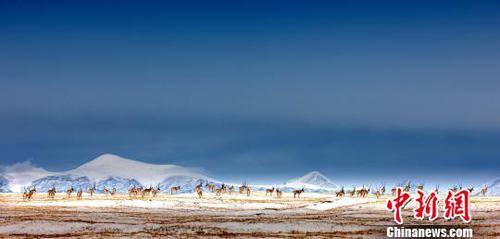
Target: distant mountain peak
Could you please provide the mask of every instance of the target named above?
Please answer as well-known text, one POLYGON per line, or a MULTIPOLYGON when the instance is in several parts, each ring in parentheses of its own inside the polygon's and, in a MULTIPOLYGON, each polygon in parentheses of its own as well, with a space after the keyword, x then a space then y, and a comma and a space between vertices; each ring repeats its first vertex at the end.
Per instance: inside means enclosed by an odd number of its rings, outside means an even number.
POLYGON ((140 162, 129 159, 124 158, 120 156, 113 154, 106 153, 101 155, 94 159, 82 165, 82 166, 91 165, 96 166, 100 165, 105 166, 111 166, 113 165, 127 163, 125 164, 134 163, 140 163, 140 162))
POLYGON ((312 171, 299 178, 292 179, 286 182, 286 184, 291 185, 296 185, 300 186, 301 184, 305 184, 318 186, 326 188, 337 188, 338 186, 331 181, 331 180, 321 173, 317 171, 312 171))

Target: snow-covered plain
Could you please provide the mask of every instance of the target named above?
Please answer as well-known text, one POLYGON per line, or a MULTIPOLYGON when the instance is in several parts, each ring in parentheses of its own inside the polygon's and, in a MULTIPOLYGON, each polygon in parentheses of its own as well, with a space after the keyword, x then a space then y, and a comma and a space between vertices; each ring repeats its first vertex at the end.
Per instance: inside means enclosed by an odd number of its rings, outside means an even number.
MULTIPOLYGON (((343 237, 370 237, 377 238, 384 234, 385 226, 393 225, 390 219, 393 215, 385 209, 385 202, 392 197, 385 195, 378 199, 371 195, 366 198, 350 197, 338 198, 330 193, 303 193, 300 198, 293 198, 292 193, 285 193, 282 198, 266 196, 264 192, 254 192, 249 196, 237 193, 218 195, 206 191, 201 199, 192 193, 184 193, 173 195, 163 193, 154 198, 149 196, 130 199, 126 194, 107 196, 98 193, 91 198, 85 193, 81 201, 73 197, 68 199, 62 194, 57 194, 55 200, 48 199, 45 193, 36 194, 31 201, 23 201, 20 193, 0 193, 0 237, 16 238, 14 237, 59 237, 63 238, 74 237, 134 237, 138 238, 151 237, 195 238, 216 237, 256 238, 269 237, 318 237, 322 238, 343 237)), ((471 197, 473 224, 477 236, 493 236, 499 233, 500 197, 471 197)), ((408 209, 403 211, 406 225, 417 223, 410 214, 412 210, 408 209)), ((438 220, 439 224, 456 225, 456 222, 448 222, 438 220)))

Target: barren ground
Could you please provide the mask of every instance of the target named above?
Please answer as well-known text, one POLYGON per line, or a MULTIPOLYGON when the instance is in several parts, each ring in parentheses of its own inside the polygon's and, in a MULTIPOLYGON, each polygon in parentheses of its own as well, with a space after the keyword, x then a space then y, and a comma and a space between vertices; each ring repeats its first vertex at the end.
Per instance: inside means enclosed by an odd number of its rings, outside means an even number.
MULTIPOLYGON (((385 203, 389 196, 378 199, 371 197, 362 199, 348 197, 339 199, 330 194, 320 194, 304 193, 299 200, 286 193, 282 199, 267 197, 260 192, 248 197, 238 194, 218 196, 206 192, 203 199, 196 198, 194 194, 165 195, 164 193, 153 199, 149 198, 131 200, 125 195, 119 195, 112 198, 99 195, 92 198, 85 194, 83 200, 65 199, 60 193, 55 200, 48 200, 45 193, 35 195, 34 199, 24 203, 20 194, 0 194, 0 238, 37 238, 76 237, 80 238, 127 237, 202 238, 261 238, 265 237, 276 238, 301 238, 305 237, 322 238, 340 237, 351 238, 376 238, 385 237, 386 226, 395 225, 391 213, 385 210, 385 203)), ((404 226, 408 228, 414 226, 448 227, 453 228, 462 227, 474 229, 474 236, 478 238, 498 238, 500 234, 500 197, 471 197, 473 221, 469 224, 465 224, 458 220, 444 221, 441 216, 437 221, 431 222, 414 220, 410 204, 404 212, 404 226)))

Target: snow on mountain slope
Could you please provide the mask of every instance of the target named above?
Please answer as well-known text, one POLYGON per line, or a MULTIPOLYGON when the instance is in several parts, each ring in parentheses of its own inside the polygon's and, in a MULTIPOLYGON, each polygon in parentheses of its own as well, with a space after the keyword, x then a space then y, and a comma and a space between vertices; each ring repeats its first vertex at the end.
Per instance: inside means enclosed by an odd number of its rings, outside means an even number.
POLYGON ((490 182, 480 185, 476 187, 473 194, 477 196, 480 195, 482 195, 480 191, 486 184, 487 188, 487 193, 484 195, 491 196, 500 196, 500 178, 496 178, 490 182))
POLYGON ((55 187, 57 192, 63 192, 72 187, 73 187, 75 191, 80 188, 84 190, 91 187, 91 183, 88 177, 84 176, 68 175, 52 175, 50 176, 42 177, 42 178, 35 180, 31 183, 31 186, 34 186, 38 192, 47 192, 48 189, 55 187))
POLYGON ((315 191, 320 190, 330 191, 338 189, 339 187, 328 179, 327 177, 320 173, 316 171, 313 171, 299 178, 292 179, 286 182, 283 186, 285 188, 296 188, 298 189, 303 187, 307 189, 315 191))
POLYGON ((217 181, 213 180, 210 180, 206 178, 200 178, 189 176, 171 176, 166 178, 161 182, 160 187, 161 191, 169 192, 170 188, 174 186, 181 186, 180 191, 183 192, 190 192, 194 191, 195 187, 200 184, 204 187, 205 187, 207 183, 213 183, 217 181))
POLYGON ((10 188, 9 187, 9 181, 4 177, 0 175, 0 193, 4 193, 11 192, 10 188))
POLYGON ((23 188, 31 185, 36 186, 38 191, 45 191, 55 185, 57 191, 63 191, 72 186, 76 189, 80 188, 85 189, 89 187, 95 183, 99 192, 105 185, 110 188, 116 186, 119 191, 123 192, 134 185, 139 186, 155 186, 159 183, 164 183, 163 188, 180 185, 186 188, 193 188, 194 183, 200 180, 211 182, 217 182, 217 180, 206 176, 197 170, 175 165, 167 165, 151 164, 128 159, 110 154, 105 154, 74 169, 61 172, 51 172, 41 168, 33 166, 30 162, 19 163, 3 168, 1 172, 5 177, 9 185, 10 189, 16 192, 21 192, 23 188))
POLYGON ((110 190, 114 187, 116 187, 117 191, 120 192, 127 192, 129 188, 135 187, 139 187, 143 186, 141 183, 134 179, 117 177, 112 176, 101 180, 100 181, 96 183, 96 188, 97 192, 103 192, 104 187, 106 187, 110 190))
POLYGON ((68 174, 88 176, 91 180, 97 181, 111 176, 116 177, 134 179, 138 181, 143 185, 155 185, 162 181, 166 178, 172 176, 185 176, 203 179, 213 180, 194 169, 173 165, 167 165, 151 164, 128 159, 123 158, 112 154, 104 154, 93 160, 73 170, 67 171, 68 174))

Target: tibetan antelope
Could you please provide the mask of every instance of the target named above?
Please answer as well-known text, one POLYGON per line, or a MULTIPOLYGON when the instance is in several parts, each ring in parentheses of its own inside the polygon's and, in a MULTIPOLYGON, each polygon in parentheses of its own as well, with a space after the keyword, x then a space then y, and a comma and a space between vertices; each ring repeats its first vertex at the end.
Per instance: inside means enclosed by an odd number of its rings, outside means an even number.
POLYGON ((239 193, 242 194, 243 194, 244 191, 246 191, 247 185, 245 181, 243 184, 242 182, 242 186, 239 186, 239 193))
POLYGON ((215 189, 215 192, 216 196, 222 196, 220 195, 226 191, 226 186, 223 182, 221 186, 222 187, 215 189))
POLYGON ((25 188, 24 192, 23 193, 23 200, 31 200, 34 194, 35 192, 36 194, 36 187, 34 186, 33 188, 28 190, 28 189, 25 188))
POLYGON ((293 190, 294 199, 295 197, 300 198, 300 194, 304 192, 304 188, 303 188, 299 190, 293 190))
POLYGON ((350 197, 354 197, 354 196, 356 192, 356 186, 353 186, 353 188, 349 193, 350 197))
POLYGON ((181 187, 182 186, 174 186, 170 188, 170 191, 171 195, 176 194, 180 191, 181 187))
POLYGON ((436 185, 434 190, 435 194, 439 194, 439 187, 440 186, 436 185))
POLYGON ((115 195, 117 191, 116 186, 113 186, 112 191, 111 189, 110 195, 113 196, 115 195))
POLYGON ((71 185, 71 188, 67 189, 66 192, 67 199, 69 199, 70 198, 72 193, 73 193, 74 189, 71 185))
POLYGON ((391 189, 391 195, 394 196, 396 195, 397 189, 397 188, 401 186, 399 185, 391 189))
POLYGON ((216 185, 213 183, 208 184, 208 182, 206 185, 209 191, 213 193, 214 192, 215 192, 216 185))
POLYGON ((222 188, 217 188, 215 191, 216 196, 221 196, 221 195, 223 192, 223 188, 221 187, 222 188))
POLYGON ((386 190, 386 184, 384 183, 382 183, 382 186, 379 191, 381 195, 384 195, 386 190))
POLYGON ((144 198, 147 194, 149 197, 149 194, 150 196, 153 189, 153 187, 151 186, 147 187, 149 188, 144 188, 141 193, 141 197, 144 198))
POLYGON ((110 194, 110 191, 107 186, 104 186, 103 191, 107 198, 108 194, 110 194))
POLYGON ((488 190, 488 186, 484 185, 485 186, 481 189, 480 193, 483 195, 481 196, 485 196, 488 190))
POLYGON ((229 194, 231 195, 234 191, 234 187, 232 184, 229 188, 229 194))
POLYGON ((248 185, 244 188, 246 189, 246 193, 247 197, 249 197, 251 193, 251 190, 249 186, 248 185))
POLYGON ((469 187, 466 189, 470 192, 468 193, 472 193, 474 189, 474 187, 469 187))
POLYGON ((96 190, 96 187, 94 183, 92 187, 87 189, 87 194, 88 192, 91 198, 96 190))
POLYGON ((202 198, 203 191, 201 182, 200 184, 195 187, 195 191, 200 199, 201 198, 202 198))
POLYGON ((276 197, 278 198, 282 198, 283 191, 279 190, 281 189, 276 189, 276 197))
POLYGON ((363 198, 367 196, 370 191, 370 190, 369 186, 368 188, 366 188, 363 186, 364 187, 357 192, 357 196, 361 197, 363 198))
POLYGON ((160 185, 159 183, 155 189, 154 187, 152 191, 151 194, 152 192, 152 197, 157 197, 155 196, 159 193, 157 192, 160 192, 160 185))
POLYGON ((55 198, 56 190, 54 185, 52 188, 51 188, 47 191, 48 197, 48 198, 53 200, 55 198))
POLYGON ((272 198, 272 195, 275 189, 273 186, 271 189, 266 189, 266 197, 268 194, 269 193, 272 198))
POLYGON ((336 192, 336 197, 344 197, 345 193, 344 187, 342 186, 340 190, 341 191, 336 192))
POLYGON ((77 200, 81 200, 82 198, 83 191, 80 187, 77 192, 77 200))
POLYGON ((138 188, 134 185, 133 187, 128 189, 129 198, 137 197, 139 192, 138 188))
POLYGON ((417 187, 417 189, 422 190, 423 192, 424 188, 424 184, 419 184, 417 187))
POLYGON ((405 192, 410 192, 411 188, 411 182, 408 180, 403 190, 405 192))
POLYGON ((364 190, 366 190, 363 184, 362 188, 356 191, 356 196, 359 197, 363 197, 363 195, 366 191, 364 190))

